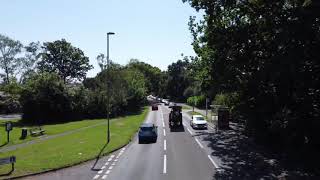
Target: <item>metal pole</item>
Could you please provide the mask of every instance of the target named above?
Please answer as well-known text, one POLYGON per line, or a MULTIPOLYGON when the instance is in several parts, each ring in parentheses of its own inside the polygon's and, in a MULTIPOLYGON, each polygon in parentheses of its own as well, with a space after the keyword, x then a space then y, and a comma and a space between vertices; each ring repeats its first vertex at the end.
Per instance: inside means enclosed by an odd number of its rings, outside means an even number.
POLYGON ((109 102, 110 97, 109 88, 110 90, 109 83, 109 34, 107 34, 107 143, 111 142, 110 141, 110 126, 109 121, 110 121, 109 117, 110 111, 110 106, 109 102))
POLYGON ((206 119, 208 119, 208 98, 206 98, 206 119))

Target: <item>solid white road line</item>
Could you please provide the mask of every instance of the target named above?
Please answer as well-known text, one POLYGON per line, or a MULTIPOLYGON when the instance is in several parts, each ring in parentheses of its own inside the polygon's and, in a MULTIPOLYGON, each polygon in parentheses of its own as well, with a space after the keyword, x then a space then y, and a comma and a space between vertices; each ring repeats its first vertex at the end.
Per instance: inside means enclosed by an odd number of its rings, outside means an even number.
POLYGON ((166 174, 167 172, 167 159, 165 154, 164 156, 164 161, 163 170, 163 174, 166 174))
POLYGON ((166 136, 166 132, 164 128, 163 131, 163 135, 166 136))
POLYGON ((208 155, 208 157, 216 169, 219 171, 219 167, 218 166, 214 161, 210 155, 208 155))
POLYGON ((106 179, 107 177, 107 175, 103 175, 102 178, 102 179, 106 179))
POLYGON ((191 135, 193 135, 192 131, 188 128, 187 129, 191 135))
POLYGON ((93 179, 95 179, 99 178, 100 175, 96 175, 96 177, 95 175, 93 179))
POLYGON ((197 138, 195 138, 196 141, 201 148, 203 148, 203 146, 197 138))
POLYGON ((166 151, 166 140, 164 140, 164 151, 166 151))

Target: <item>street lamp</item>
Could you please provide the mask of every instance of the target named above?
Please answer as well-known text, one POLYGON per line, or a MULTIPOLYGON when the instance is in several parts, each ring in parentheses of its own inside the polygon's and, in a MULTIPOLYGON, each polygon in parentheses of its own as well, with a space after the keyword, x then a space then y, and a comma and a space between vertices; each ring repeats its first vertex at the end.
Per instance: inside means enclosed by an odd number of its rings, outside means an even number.
POLYGON ((109 69, 110 62, 109 57, 109 35, 113 35, 116 33, 112 32, 108 32, 107 35, 107 129, 108 127, 107 132, 107 143, 111 142, 110 141, 110 116, 109 118, 110 112, 110 86, 109 71, 110 67, 109 69))

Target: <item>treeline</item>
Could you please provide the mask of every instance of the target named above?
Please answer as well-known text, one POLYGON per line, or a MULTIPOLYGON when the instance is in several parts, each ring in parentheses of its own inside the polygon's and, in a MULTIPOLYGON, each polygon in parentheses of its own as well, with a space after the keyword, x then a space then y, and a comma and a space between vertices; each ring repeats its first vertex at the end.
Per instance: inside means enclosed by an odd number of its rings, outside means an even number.
POLYGON ((20 42, 0 34, 0 71, 1 75, 0 94, 0 113, 23 113, 23 121, 27 123, 39 124, 63 122, 87 118, 105 118, 107 114, 107 103, 109 100, 110 108, 110 114, 112 117, 138 111, 146 102, 146 98, 147 94, 152 93, 157 94, 161 76, 161 70, 148 64, 133 59, 128 64, 124 66, 111 62, 107 69, 106 58, 103 54, 97 55, 97 60, 101 68, 101 72, 94 78, 86 78, 86 73, 93 67, 89 63, 89 58, 85 56, 82 50, 73 46, 64 39, 51 42, 46 42, 42 44, 38 42, 24 46, 20 42))
POLYGON ((247 0, 242 1, 232 0, 228 1, 208 0, 183 0, 199 11, 205 12, 201 22, 194 17, 190 17, 190 30, 194 38, 193 45, 198 57, 194 62, 196 66, 196 77, 201 93, 212 100, 232 106, 237 119, 243 119, 246 123, 246 132, 261 142, 280 147, 292 147, 296 150, 308 147, 320 147, 320 107, 320 60, 320 10, 320 5, 317 1, 309 0, 303 0, 289 1, 285 0, 269 1, 259 0, 255 1, 247 0))

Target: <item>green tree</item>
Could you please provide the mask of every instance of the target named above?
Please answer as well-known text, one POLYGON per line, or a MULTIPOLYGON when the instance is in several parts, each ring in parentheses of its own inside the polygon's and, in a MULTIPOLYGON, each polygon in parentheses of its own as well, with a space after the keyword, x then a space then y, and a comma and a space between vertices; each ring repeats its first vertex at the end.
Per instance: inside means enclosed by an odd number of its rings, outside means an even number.
POLYGON ((17 58, 16 56, 21 52, 23 45, 18 41, 13 40, 6 36, 0 34, 0 68, 4 70, 5 76, 4 75, 5 81, 8 85, 10 83, 10 79, 14 74, 18 68, 19 64, 20 64, 21 58, 17 58))
POLYGON ((89 58, 84 55, 83 51, 78 48, 74 47, 68 42, 64 39, 59 40, 52 42, 48 42, 44 43, 43 47, 43 51, 41 54, 41 59, 38 64, 39 70, 43 72, 54 72, 58 74, 62 78, 65 83, 69 80, 77 79, 78 80, 85 78, 87 71, 93 68, 89 63, 89 58))

